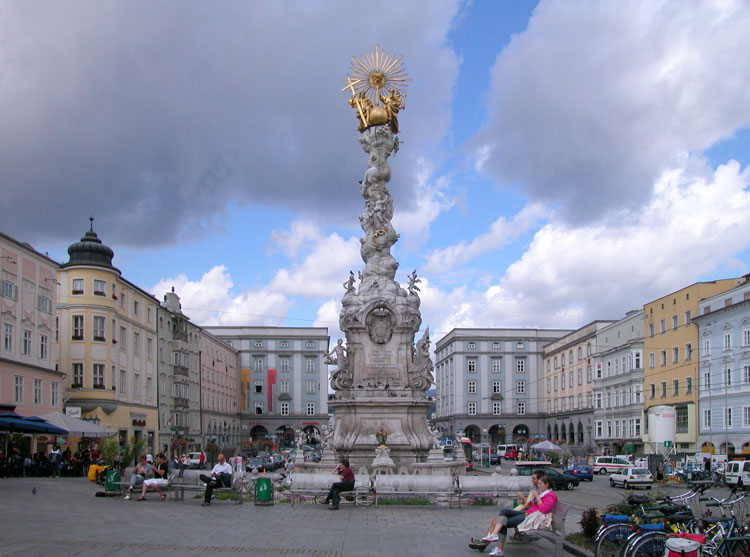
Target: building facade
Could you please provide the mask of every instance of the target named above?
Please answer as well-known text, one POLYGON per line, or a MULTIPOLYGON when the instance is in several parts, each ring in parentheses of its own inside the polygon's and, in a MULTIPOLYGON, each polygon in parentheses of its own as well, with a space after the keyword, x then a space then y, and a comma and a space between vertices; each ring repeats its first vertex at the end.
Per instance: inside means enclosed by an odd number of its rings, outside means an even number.
POLYGON ((327 328, 245 327, 205 327, 207 331, 239 352, 240 380, 240 399, 238 407, 241 413, 241 439, 244 444, 256 443, 261 440, 273 440, 278 444, 291 443, 301 432, 311 439, 317 439, 328 424, 328 367, 325 363, 325 358, 328 353, 329 339, 327 328))
POLYGON ((23 416, 38 415, 61 410, 65 374, 57 369, 58 349, 56 319, 56 275, 58 264, 30 247, 0 232, 0 276, 2 288, 0 292, 0 324, 2 335, 0 347, 0 410, 13 411, 23 416))
POLYGON ((700 301, 734 288, 741 279, 725 279, 708 282, 696 283, 657 299, 644 305, 644 353, 645 359, 644 382, 645 392, 644 409, 645 413, 642 431, 645 447, 650 454, 660 450, 648 437, 648 411, 662 405, 675 407, 676 413, 676 429, 675 450, 679 452, 696 452, 698 448, 698 414, 697 410, 698 394, 696 387, 698 383, 698 327, 692 322, 698 313, 698 306, 700 301))
POLYGON ((521 329, 454 329, 436 343, 435 350, 436 410, 433 424, 443 435, 453 437, 463 435, 475 442, 501 443, 544 437, 543 422, 543 392, 539 382, 542 377, 543 350, 546 345, 569 333, 569 330, 521 329))
POLYGON ((57 272, 58 288, 58 313, 60 346, 59 369, 66 374, 66 408, 78 410, 84 418, 95 420, 103 426, 117 431, 122 442, 145 439, 150 452, 159 447, 158 436, 159 429, 157 389, 157 363, 156 358, 158 301, 151 295, 123 278, 120 271, 112 265, 113 251, 98 238, 92 226, 80 241, 70 245, 68 251, 70 258, 57 272))
POLYGON ((173 290, 164 295, 158 311, 158 364, 159 434, 161 449, 168 454, 179 454, 189 451, 200 451, 203 447, 201 413, 201 401, 199 329, 182 312, 179 296, 173 290))
POLYGON ((200 382, 201 402, 201 425, 204 444, 215 443, 223 450, 236 448, 242 441, 241 416, 241 397, 239 363, 239 350, 235 348, 225 339, 212 334, 211 328, 202 329, 199 332, 200 382))
POLYGON ((594 404, 594 439, 598 454, 642 453, 641 429, 643 421, 643 383, 644 379, 643 358, 643 310, 635 310, 627 313, 626 317, 599 330, 595 342, 593 394, 594 404))
POLYGON ((692 319, 698 328, 699 347, 699 445, 702 452, 730 455, 734 453, 750 453, 750 275, 744 275, 742 284, 730 290, 698 302, 698 316, 692 319))
POLYGON ((611 321, 594 321, 574 331, 547 345, 544 349, 544 377, 546 397, 546 415, 545 426, 547 438, 564 445, 574 454, 582 454, 593 449, 593 359, 597 351, 596 338, 599 331, 613 322, 611 321))

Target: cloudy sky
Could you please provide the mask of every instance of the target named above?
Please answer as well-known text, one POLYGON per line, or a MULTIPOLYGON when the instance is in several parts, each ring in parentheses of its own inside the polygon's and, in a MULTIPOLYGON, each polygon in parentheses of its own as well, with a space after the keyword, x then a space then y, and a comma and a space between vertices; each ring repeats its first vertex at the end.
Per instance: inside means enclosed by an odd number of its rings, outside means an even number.
POLYGON ((400 282, 415 268, 422 279, 422 314, 435 340, 455 327, 579 327, 595 319, 619 319, 629 310, 696 281, 750 273, 750 7, 746 0, 609 2, 587 1, 382 1, 371 5, 347 1, 142 1, 0 1, 0 113, 1 230, 64 263, 67 247, 87 230, 89 215, 125 277, 159 297, 174 285, 187 314, 198 324, 325 325, 336 339, 339 304, 348 270, 360 269, 358 218, 363 206, 358 183, 366 167, 353 113, 341 91, 351 58, 376 48, 401 56, 412 80, 400 120, 402 146, 391 166, 400 282))

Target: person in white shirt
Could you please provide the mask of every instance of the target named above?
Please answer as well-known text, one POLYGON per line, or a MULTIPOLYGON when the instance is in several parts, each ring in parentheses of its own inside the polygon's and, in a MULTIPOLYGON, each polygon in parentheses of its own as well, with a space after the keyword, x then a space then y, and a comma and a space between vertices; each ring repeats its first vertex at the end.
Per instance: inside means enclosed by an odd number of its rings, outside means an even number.
POLYGON ((206 483, 205 499, 201 506, 206 506, 210 505, 211 498, 213 489, 220 487, 231 487, 232 467, 226 460, 224 454, 218 454, 218 462, 213 468, 211 472, 211 477, 204 474, 200 474, 200 479, 206 483))

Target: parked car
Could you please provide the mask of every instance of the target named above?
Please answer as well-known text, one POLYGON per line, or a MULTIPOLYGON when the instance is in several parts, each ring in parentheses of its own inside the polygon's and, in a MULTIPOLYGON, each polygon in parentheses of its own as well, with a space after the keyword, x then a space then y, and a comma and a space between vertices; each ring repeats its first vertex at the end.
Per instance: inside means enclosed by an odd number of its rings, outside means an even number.
POLYGON ((612 473, 616 471, 623 470, 632 466, 630 463, 623 459, 617 457, 607 456, 599 456, 595 458, 593 466, 593 472, 598 473, 603 475, 608 473, 612 473))
POLYGON ((724 478, 725 476, 725 481, 728 486, 736 486, 743 487, 750 486, 750 461, 746 460, 735 460, 727 463, 724 478))
POLYGON ((188 452, 188 458, 187 462, 188 468, 194 469, 198 469, 200 466, 200 452, 188 452))
POLYGON ((653 483, 653 477, 650 472, 646 469, 638 467, 632 467, 619 470, 610 476, 609 482, 611 487, 614 487, 621 484, 624 489, 634 488, 638 486, 644 486, 648 490, 650 490, 653 483))
POLYGON ((572 475, 580 480, 584 480, 593 481, 593 476, 594 476, 592 467, 586 463, 578 462, 574 462, 568 466, 568 468, 563 471, 563 474, 568 475, 572 475))
POLYGON ((264 467, 264 458, 255 456, 257 457, 251 457, 246 460, 246 470, 250 473, 253 469, 257 469, 261 472, 264 467))
MULTIPOLYGON (((573 476, 564 474, 550 467, 543 467, 542 469, 547 477, 549 478, 553 489, 563 489, 570 490, 579 485, 580 481, 579 479, 573 476)), ((538 468, 534 468, 535 471, 538 468)))
POLYGON ((515 444, 499 444, 497 447, 497 453, 503 458, 510 460, 514 460, 518 459, 519 455, 518 446, 515 444))

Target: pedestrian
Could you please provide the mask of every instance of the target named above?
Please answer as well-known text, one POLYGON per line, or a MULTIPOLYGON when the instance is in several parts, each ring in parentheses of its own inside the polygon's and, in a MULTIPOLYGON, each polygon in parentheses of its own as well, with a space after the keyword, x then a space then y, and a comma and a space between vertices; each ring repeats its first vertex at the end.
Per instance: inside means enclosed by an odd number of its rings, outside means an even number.
POLYGON ((60 478, 60 469, 62 462, 62 454, 58 445, 53 443, 52 449, 49 454, 49 460, 51 476, 54 478, 60 478))
POLYGON ((343 491, 350 491, 354 488, 355 478, 353 471, 350 467, 349 459, 342 459, 338 465, 334 468, 333 473, 339 475, 340 481, 333 483, 325 500, 325 504, 331 503, 330 510, 339 510, 340 494, 343 491))
POLYGON ((205 465, 205 461, 206 457, 205 458, 205 453, 201 450, 199 458, 199 466, 201 470, 204 470, 205 465))

